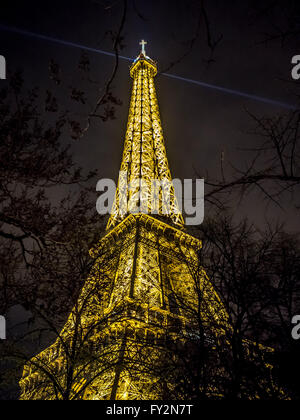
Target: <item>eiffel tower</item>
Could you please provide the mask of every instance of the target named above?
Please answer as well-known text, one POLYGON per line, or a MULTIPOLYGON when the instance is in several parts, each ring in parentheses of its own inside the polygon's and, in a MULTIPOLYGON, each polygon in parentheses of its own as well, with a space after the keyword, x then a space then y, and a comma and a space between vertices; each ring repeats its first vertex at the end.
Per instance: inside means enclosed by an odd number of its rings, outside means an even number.
POLYGON ((66 349, 66 343, 71 346, 74 341, 74 330, 80 331, 81 351, 73 366, 73 379, 67 397, 71 399, 110 399, 114 400, 159 399, 166 397, 166 387, 176 387, 176 375, 173 383, 162 385, 161 374, 167 361, 165 349, 169 350, 174 343, 186 340, 194 333, 190 318, 185 309, 196 307, 198 303, 195 297, 195 272, 204 297, 203 321, 214 320, 215 329, 221 331, 228 325, 228 316, 199 261, 198 254, 201 248, 201 241, 186 233, 183 218, 176 199, 165 148, 154 80, 157 73, 157 64, 146 55, 145 42, 141 41, 142 50, 130 67, 130 75, 133 80, 132 92, 120 174, 114 202, 105 236, 89 251, 95 263, 92 271, 84 286, 77 303, 55 343, 26 363, 21 381, 21 399, 49 399, 62 398, 62 390, 66 385, 66 371, 71 364, 66 349), (153 199, 153 180, 159 181, 160 185, 153 199), (168 198, 166 207, 164 196, 168 198), (57 378, 53 386, 53 377, 57 378))

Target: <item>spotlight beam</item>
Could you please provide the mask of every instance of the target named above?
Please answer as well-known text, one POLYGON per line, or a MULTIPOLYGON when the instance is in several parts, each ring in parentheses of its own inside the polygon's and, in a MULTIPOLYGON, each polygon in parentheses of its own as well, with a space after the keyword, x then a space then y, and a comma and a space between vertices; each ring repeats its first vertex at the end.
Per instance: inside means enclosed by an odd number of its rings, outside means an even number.
POLYGON ((212 84, 207 83, 186 78, 178 76, 171 74, 162 73, 162 75, 189 83, 197 85, 202 87, 219 91, 225 93, 233 95, 242 97, 256 101, 280 107, 291 110, 298 110, 299 108, 298 106, 290 104, 264 97, 259 96, 236 90, 212 84))
MULTIPOLYGON (((4 31, 18 34, 23 35, 28 37, 42 40, 66 46, 75 48, 80 49, 91 52, 105 55, 115 57, 115 53, 108 52, 103 50, 94 48, 79 44, 68 41, 63 40, 40 34, 24 30, 14 27, 12 27, 0 24, 0 30, 4 31)), ((119 55, 119 58, 125 60, 132 61, 132 59, 121 55, 119 55)))
MULTIPOLYGON (((267 104, 290 110, 299 110, 299 106, 294 105, 248 93, 212 84, 183 77, 168 73, 161 73, 161 75, 174 79, 206 88, 215 90, 224 93, 236 96, 267 104)), ((7 32, 14 33, 32 38, 39 39, 45 41, 79 49, 98 54, 115 57, 115 53, 113 53, 103 50, 68 41, 63 40, 17 28, 0 24, 0 30, 7 32)), ((119 55, 119 59, 133 62, 132 58, 121 55, 119 55)))

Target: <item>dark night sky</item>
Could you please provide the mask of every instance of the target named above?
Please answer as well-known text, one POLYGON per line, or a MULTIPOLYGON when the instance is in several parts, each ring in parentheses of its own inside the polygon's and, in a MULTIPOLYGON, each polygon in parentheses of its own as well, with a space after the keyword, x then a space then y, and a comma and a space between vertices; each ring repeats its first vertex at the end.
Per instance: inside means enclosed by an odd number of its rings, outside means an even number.
MULTIPOLYGON (((166 77, 159 76, 156 83, 168 156, 173 177, 186 178, 195 177, 195 169, 201 174, 219 175, 220 150, 225 150, 226 161, 232 160, 238 165, 244 164, 236 148, 254 146, 256 139, 248 134, 250 123, 244 107, 259 115, 270 115, 284 111, 280 107, 261 103, 166 77)), ((252 6, 260 3, 256 1, 214 1, 207 2, 212 34, 223 34, 223 39, 214 52, 214 62, 207 66, 204 59, 210 56, 202 31, 190 54, 169 71, 173 74, 293 104, 295 100, 290 74, 292 56, 300 52, 296 47, 282 48, 279 43, 265 44, 258 43, 269 28, 267 18, 255 19, 252 6)), ((3 1, 1 3, 1 24, 11 26, 95 48, 111 51, 111 41, 104 34, 108 29, 117 29, 121 15, 120 7, 104 12, 101 1, 3 1)), ((142 37, 148 41, 147 54, 157 61, 160 69, 164 69, 172 61, 179 57, 187 48, 183 41, 191 39, 195 31, 197 20, 193 1, 148 0, 135 2, 144 19, 139 18, 130 0, 124 35, 125 47, 121 55, 135 58, 139 51, 139 42, 142 37)), ((123 106, 117 110, 117 119, 104 123, 94 121, 88 134, 84 140, 73 144, 76 159, 88 170, 98 167, 100 177, 116 179, 119 168, 127 117, 131 85, 128 69, 129 62, 121 61, 114 84, 114 93, 122 100, 123 106)), ((27 37, 17 34, 0 31, 0 53, 6 57, 9 71, 23 68, 27 87, 34 84, 49 87, 48 64, 51 58, 59 62, 63 70, 63 77, 72 80, 81 50, 27 37)), ((266 217, 273 219, 286 219, 288 214, 289 228, 297 228, 296 216, 286 202, 286 213, 271 207, 266 211, 260 200, 253 200, 240 208, 241 215, 253 215, 256 223, 262 223, 266 217)), ((93 78, 103 83, 112 72, 113 58, 103 55, 89 53, 93 78)), ((91 98, 95 97, 96 92, 89 91, 91 98)), ((59 100, 64 102, 64 97, 61 93, 59 100)))

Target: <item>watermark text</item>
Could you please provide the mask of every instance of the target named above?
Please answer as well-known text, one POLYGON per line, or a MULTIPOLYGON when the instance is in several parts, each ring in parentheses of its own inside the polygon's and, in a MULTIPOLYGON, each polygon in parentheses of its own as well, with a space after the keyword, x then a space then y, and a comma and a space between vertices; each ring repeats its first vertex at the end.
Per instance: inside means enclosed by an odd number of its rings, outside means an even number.
POLYGON ((293 65, 293 66, 292 70, 291 75, 294 80, 299 80, 300 78, 300 55, 295 55, 294 57, 293 55, 291 62, 293 65))
POLYGON ((5 340, 6 338, 6 321, 4 316, 0 315, 0 338, 1 340, 5 340))
POLYGON ((164 216, 171 216, 185 214, 186 218, 185 225, 200 225, 204 219, 204 179, 199 179, 193 180, 188 178, 183 181, 176 179, 172 180, 166 179, 158 179, 136 178, 130 179, 130 175, 124 171, 120 171, 119 175, 118 188, 113 180, 109 179, 103 179, 99 180, 96 186, 96 191, 101 193, 96 203, 97 212, 102 215, 109 214, 113 214, 122 217, 128 214, 135 214, 139 213, 164 216))
POLYGON ((5 80, 6 78, 6 60, 4 56, 0 55, 0 79, 5 80))

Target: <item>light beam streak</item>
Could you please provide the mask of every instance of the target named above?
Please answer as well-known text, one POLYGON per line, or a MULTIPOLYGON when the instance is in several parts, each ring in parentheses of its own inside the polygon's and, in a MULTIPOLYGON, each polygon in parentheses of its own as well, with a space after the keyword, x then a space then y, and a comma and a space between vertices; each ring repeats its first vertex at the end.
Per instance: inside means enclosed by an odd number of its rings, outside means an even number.
MULTIPOLYGON (((195 85, 233 95, 279 107, 290 110, 299 110, 299 106, 290 104, 264 97, 228 88, 183 77, 168 73, 161 73, 161 75, 195 85)), ((79 49, 98 54, 115 57, 115 53, 110 52, 76 43, 59 39, 45 35, 40 34, 21 29, 0 24, 0 30, 17 34, 58 44, 79 49)), ((119 59, 133 62, 132 58, 121 55, 119 55, 119 59)))
POLYGON ((210 89, 212 89, 237 96, 243 97, 249 99, 256 101, 281 107, 286 109, 293 110, 297 110, 300 108, 295 105, 289 104, 279 101, 268 98, 255 95, 240 91, 235 90, 228 88, 216 85, 190 79, 178 76, 171 74, 161 73, 168 77, 186 82, 193 84, 210 89))

